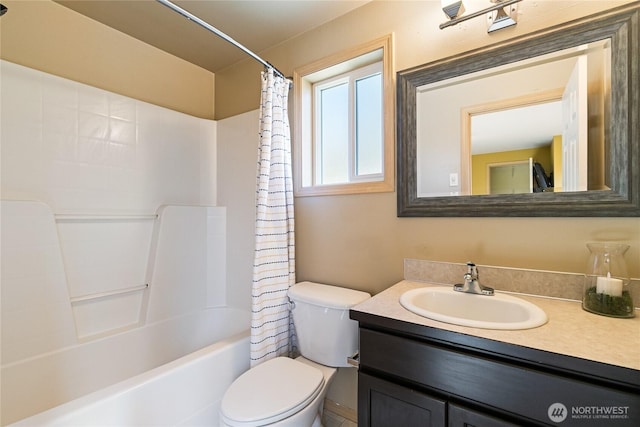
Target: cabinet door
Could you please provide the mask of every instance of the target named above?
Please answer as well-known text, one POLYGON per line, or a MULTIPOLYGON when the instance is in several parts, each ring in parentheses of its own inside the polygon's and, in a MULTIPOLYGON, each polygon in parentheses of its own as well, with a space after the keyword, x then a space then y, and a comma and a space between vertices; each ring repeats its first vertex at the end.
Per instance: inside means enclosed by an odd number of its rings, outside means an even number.
POLYGON ((358 427, 396 427, 400 426, 423 427, 433 426, 441 427, 445 425, 445 417, 446 403, 415 390, 386 381, 363 373, 359 373, 358 380, 358 427))
POLYGON ((448 427, 518 427, 516 425, 491 416, 474 411, 468 409, 454 404, 449 404, 448 409, 448 427))

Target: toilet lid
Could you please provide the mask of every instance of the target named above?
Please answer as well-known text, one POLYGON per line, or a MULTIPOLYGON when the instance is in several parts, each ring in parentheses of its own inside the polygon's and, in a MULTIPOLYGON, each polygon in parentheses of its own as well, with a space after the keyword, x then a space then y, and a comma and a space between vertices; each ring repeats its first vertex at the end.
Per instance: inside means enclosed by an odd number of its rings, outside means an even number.
POLYGON ((249 370, 236 379, 226 392, 221 403, 221 413, 228 425, 259 426, 275 422, 294 414, 306 406, 318 395, 324 383, 324 377, 320 370, 308 365, 286 357, 277 357, 261 364, 249 370))

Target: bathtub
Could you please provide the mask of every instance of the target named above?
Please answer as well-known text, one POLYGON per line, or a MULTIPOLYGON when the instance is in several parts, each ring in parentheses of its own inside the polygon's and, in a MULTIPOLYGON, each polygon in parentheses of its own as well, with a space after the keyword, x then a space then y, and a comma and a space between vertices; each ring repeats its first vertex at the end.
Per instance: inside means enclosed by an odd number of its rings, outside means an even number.
POLYGON ((87 426, 217 425, 219 404, 226 389, 238 376, 249 368, 249 334, 250 316, 247 311, 228 308, 212 308, 166 320, 98 340, 76 345, 59 351, 2 367, 2 394, 3 424, 14 426, 87 426))

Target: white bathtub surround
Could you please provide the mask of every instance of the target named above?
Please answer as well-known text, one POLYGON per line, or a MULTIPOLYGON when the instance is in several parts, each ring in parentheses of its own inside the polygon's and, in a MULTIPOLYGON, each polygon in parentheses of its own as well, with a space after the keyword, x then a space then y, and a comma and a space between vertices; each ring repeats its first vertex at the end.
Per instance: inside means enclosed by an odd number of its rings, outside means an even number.
POLYGON ((165 206, 159 210, 156 237, 146 241, 147 234, 135 234, 137 224, 121 223, 120 219, 113 224, 80 224, 77 233, 68 233, 54 222, 54 215, 46 205, 36 202, 2 201, 0 205, 2 235, 1 270, 2 288, 2 365, 8 364, 150 322, 154 322, 209 307, 224 307, 226 287, 225 262, 225 207, 165 206), (111 295, 108 290, 125 288, 127 284, 138 285, 131 278, 136 273, 139 281, 149 285, 143 289, 111 295), (141 245, 145 255, 138 258, 132 255, 141 245), (82 299, 83 292, 88 298, 82 299))
POLYGON ((148 305, 147 322, 155 322, 193 311, 208 308, 226 307, 226 208, 218 207, 164 206, 160 211, 160 227, 157 246, 156 260, 153 270, 148 305))
MULTIPOLYGON (((245 331, 153 369, 131 377, 123 381, 23 420, 11 425, 10 427, 97 426, 217 426, 220 402, 227 387, 242 373, 248 369, 249 335, 245 331)), ((230 323, 234 321, 233 316, 226 319, 211 319, 230 323)), ((216 315, 217 310, 212 310, 212 314, 216 315)))
POLYGON ((55 214, 154 214, 161 205, 216 205, 216 122, 190 116, 11 63, 0 59, 1 127, 1 183, 2 199, 40 201, 49 205, 55 214))
POLYGON ((294 340, 292 322, 289 311, 288 289, 295 283, 295 245, 294 232, 293 189, 291 165, 291 143, 287 107, 289 87, 289 81, 274 75, 273 69, 262 72, 262 88, 260 122, 260 138, 257 176, 256 203, 255 251, 253 271, 251 341, 251 365, 253 366, 278 356, 290 354, 294 340))
MULTIPOLYGON (((4 61, 0 61, 1 139, 0 191, 4 200, 41 202, 48 206, 54 215, 62 259, 78 337, 91 338, 140 323, 146 302, 146 288, 149 284, 159 223, 157 215, 161 206, 170 204, 212 206, 216 204, 216 122, 193 117, 4 61)), ((48 280, 60 280, 57 273, 48 280)))
MULTIPOLYGON (((73 413, 83 414, 76 425, 107 423, 135 425, 156 423, 154 416, 143 422, 138 404, 144 400, 125 400, 118 383, 131 381, 135 389, 163 383, 167 370, 144 373, 237 333, 248 334, 250 311, 227 306, 226 247, 226 207, 216 207, 216 122, 192 117, 0 60, 1 128, 1 274, 1 425, 9 424, 73 400, 73 413), (118 404, 112 419, 88 408, 105 407, 84 396, 96 392, 101 402, 118 404), (142 373, 144 386, 131 378, 142 373), (81 399, 88 406, 80 410, 76 399, 81 399), (107 397, 106 386, 119 395, 107 397)), ((223 392, 234 377, 248 368, 248 338, 243 338, 231 364, 220 358, 215 369, 188 375, 208 381, 207 387, 223 392)), ((167 414, 165 419, 178 424, 192 417, 208 416, 206 423, 215 423, 217 399, 206 393, 207 409, 200 403, 182 405, 190 413, 167 414)), ((148 388, 150 396, 167 392, 148 388)), ((167 406, 165 401, 153 403, 151 407, 167 406)))
POLYGON ((6 366, 69 346, 77 344, 76 330, 67 287, 63 260, 53 214, 47 205, 39 202, 2 201, 0 205, 0 292, 2 297, 0 301, 0 315, 2 330, 1 341, 2 385, 2 423, 6 422, 7 409, 4 404, 10 396, 5 370, 6 366))
MULTIPOLYGON (((149 251, 154 254, 147 275, 149 286, 140 291, 106 296, 79 302, 84 311, 79 315, 67 277, 87 273, 87 280, 93 279, 84 263, 97 266, 95 272, 112 277, 108 263, 102 272, 99 267, 106 250, 129 253, 128 243, 137 248, 136 242, 115 238, 117 245, 95 239, 94 233, 88 233, 85 241, 74 241, 83 249, 62 255, 53 214, 46 205, 36 202, 2 201, 0 206, 2 225, 1 276, 2 296, 2 425, 9 423, 76 398, 168 362, 249 327, 248 311, 225 308, 226 278, 224 274, 225 246, 224 229, 225 209, 220 207, 166 206, 159 210, 157 237, 149 251), (137 298, 130 304, 130 295, 137 298)), ((117 271, 129 271, 127 259, 112 255, 120 263, 110 266, 117 271)), ((118 223, 104 230, 119 236, 118 223)), ((87 227, 100 229, 91 221, 87 227)))

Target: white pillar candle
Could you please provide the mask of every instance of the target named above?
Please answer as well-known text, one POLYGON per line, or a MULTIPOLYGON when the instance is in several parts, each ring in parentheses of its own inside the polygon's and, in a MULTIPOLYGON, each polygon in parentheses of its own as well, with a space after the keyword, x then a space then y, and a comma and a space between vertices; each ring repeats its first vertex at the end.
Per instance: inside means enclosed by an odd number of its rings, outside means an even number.
POLYGON ((611 278, 609 274, 607 277, 597 277, 596 286, 596 292, 610 295, 616 297, 622 296, 622 279, 611 278))

